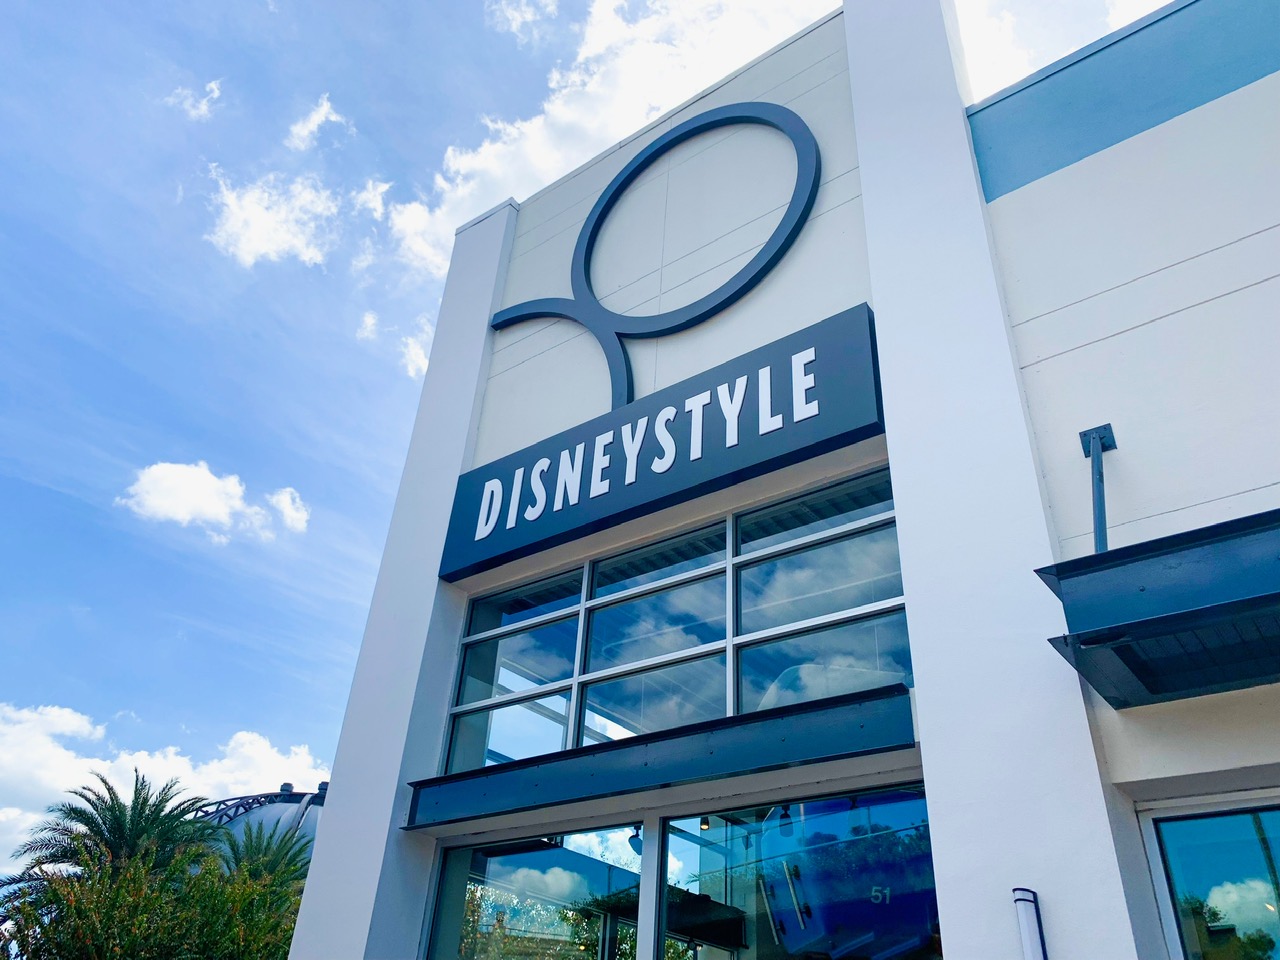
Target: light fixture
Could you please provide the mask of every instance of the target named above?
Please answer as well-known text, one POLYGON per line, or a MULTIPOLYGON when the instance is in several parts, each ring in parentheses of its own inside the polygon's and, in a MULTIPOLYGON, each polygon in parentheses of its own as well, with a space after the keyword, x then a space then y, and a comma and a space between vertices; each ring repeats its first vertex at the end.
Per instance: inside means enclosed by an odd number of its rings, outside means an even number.
POLYGON ((1041 919, 1040 907, 1037 892, 1026 888, 1013 888, 1015 910, 1017 914, 1023 955, 1024 960, 1048 960, 1048 956, 1041 919))
POLYGON ((779 831, 781 836, 786 837, 791 837, 794 832, 794 826, 788 805, 783 805, 779 820, 779 831))
POLYGON ((706 815, 700 818, 699 829, 702 831, 708 831, 710 828, 710 824, 709 819, 706 815))
POLYGON ((643 848, 643 840, 641 836, 641 824, 636 824, 633 829, 633 835, 628 840, 629 845, 633 851, 638 856, 642 856, 643 848))

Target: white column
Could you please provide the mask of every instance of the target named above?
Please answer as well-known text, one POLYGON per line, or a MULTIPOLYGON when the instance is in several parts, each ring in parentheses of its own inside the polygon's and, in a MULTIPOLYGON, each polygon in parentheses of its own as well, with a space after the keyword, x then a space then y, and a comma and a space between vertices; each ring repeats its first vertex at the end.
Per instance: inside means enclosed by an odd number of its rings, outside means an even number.
POLYGON ((488 321, 496 307, 515 226, 517 204, 508 201, 459 231, 442 299, 422 395, 355 674, 290 955, 293 960, 354 960, 367 957, 400 960, 421 956, 420 942, 434 845, 402 830, 411 793, 407 781, 436 774, 464 605, 461 593, 437 578, 456 481, 470 455, 481 379, 487 371, 488 321))
POLYGON ((940 0, 845 0, 845 18, 885 410, 944 951, 947 957, 1022 960, 1011 888, 1023 885, 1039 892, 1052 960, 1131 960, 1137 956, 1097 761, 1077 676, 1045 640, 1065 631, 1061 606, 1031 571, 1054 560, 1025 411, 988 238, 984 207, 940 0))

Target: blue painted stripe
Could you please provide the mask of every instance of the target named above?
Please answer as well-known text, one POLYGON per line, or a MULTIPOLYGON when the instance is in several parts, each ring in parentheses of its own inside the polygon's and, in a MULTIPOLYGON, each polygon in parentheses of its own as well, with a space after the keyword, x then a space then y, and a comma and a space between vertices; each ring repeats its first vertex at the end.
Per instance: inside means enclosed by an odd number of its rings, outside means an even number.
POLYGON ((1102 39, 969 109, 974 151, 988 202, 1133 136, 1280 70, 1280 3, 1275 0, 1178 0, 1132 25, 1102 39))

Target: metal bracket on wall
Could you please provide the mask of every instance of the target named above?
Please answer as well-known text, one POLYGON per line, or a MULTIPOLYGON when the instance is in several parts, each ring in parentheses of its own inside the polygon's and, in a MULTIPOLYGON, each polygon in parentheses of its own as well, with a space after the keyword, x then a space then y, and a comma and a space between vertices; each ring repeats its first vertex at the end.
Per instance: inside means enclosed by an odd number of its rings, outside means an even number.
POLYGON ((1085 457, 1092 461, 1092 489, 1094 546, 1095 552, 1100 553, 1107 551, 1107 532, 1103 459, 1102 454, 1107 451, 1115 450, 1117 446, 1112 426, 1109 422, 1100 426, 1081 431, 1079 435, 1085 457))

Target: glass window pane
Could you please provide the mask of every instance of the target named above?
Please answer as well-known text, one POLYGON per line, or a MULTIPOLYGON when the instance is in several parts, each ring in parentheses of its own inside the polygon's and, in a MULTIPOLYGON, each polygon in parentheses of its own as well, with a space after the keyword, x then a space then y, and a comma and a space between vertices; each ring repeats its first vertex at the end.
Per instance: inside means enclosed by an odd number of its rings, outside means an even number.
POLYGON ((738 655, 739 710, 743 713, 844 694, 870 690, 898 683, 911 684, 912 676, 905 613, 899 612, 840 625, 741 648, 738 655))
POLYGON ((622 960, 635 957, 640 860, 637 850, 641 841, 628 826, 585 833, 450 850, 445 856, 428 957, 461 960, 600 960, 622 960))
POLYGON ((725 528, 723 523, 716 526, 651 546, 641 548, 601 562, 596 566, 593 579, 594 595, 598 597, 606 596, 682 573, 698 569, 724 559, 725 555, 725 528))
POLYGON ((942 957, 926 808, 922 790, 896 790, 879 793, 800 801, 677 820, 666 825, 667 856, 665 931, 667 958, 684 956, 707 960, 759 957, 777 958, 890 957, 906 960, 938 960, 942 957))
POLYGON ((465 650, 458 703, 464 704, 507 693, 528 690, 540 685, 569 678, 573 675, 578 621, 576 616, 533 629, 469 645, 465 650))
POLYGON ((738 573, 739 603, 738 622, 740 635, 901 596, 902 588, 896 530, 891 525, 742 567, 738 573))
POLYGON ((874 473, 817 493, 743 515, 739 518, 737 534, 739 552, 761 549, 813 534, 893 509, 892 493, 888 470, 874 473))
POLYGON ((588 627, 587 671, 591 672, 725 639, 726 607, 725 580, 722 574, 710 578, 665 589, 655 593, 596 609, 591 612, 588 627))
POLYGON ((447 773, 453 773, 563 750, 565 729, 567 725, 569 695, 565 693, 456 716, 453 723, 447 773))
POLYGON ((1178 920, 1179 932, 1188 958, 1275 957, 1280 938, 1280 879, 1277 875, 1276 858, 1280 850, 1280 810, 1259 810, 1156 822, 1178 920))
POLYGON ((582 744, 616 740, 702 721, 720 718, 726 716, 726 658, 722 655, 677 664, 618 679, 587 685, 584 694, 582 744))
POLYGON ((571 607, 580 601, 583 571, 579 569, 570 573, 475 600, 472 605, 466 635, 474 635, 571 607))

